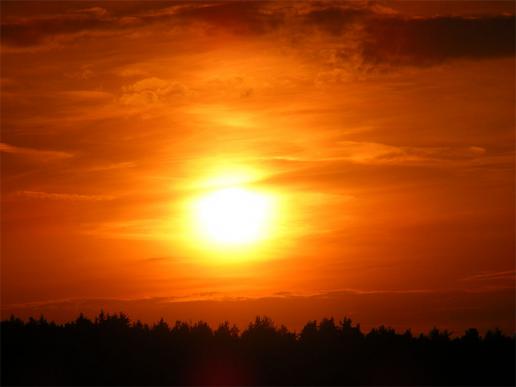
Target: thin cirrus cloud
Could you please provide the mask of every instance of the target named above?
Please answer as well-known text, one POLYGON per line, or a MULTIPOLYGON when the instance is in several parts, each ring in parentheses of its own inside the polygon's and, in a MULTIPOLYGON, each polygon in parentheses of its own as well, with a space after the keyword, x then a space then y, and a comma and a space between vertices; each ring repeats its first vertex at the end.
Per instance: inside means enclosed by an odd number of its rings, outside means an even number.
POLYGON ((24 198, 32 199, 53 200, 76 201, 98 201, 113 200, 115 196, 107 195, 90 195, 71 193, 61 193, 38 191, 27 191, 20 191, 16 192, 16 196, 24 198))
POLYGON ((346 161, 363 164, 433 164, 439 162, 446 162, 475 160, 484 156, 486 152, 484 148, 476 146, 464 147, 398 147, 379 143, 346 141, 340 141, 332 147, 328 145, 327 149, 330 149, 335 156, 315 157, 288 157, 272 157, 277 160, 281 159, 290 161, 307 162, 325 162, 346 161))
POLYGON ((69 152, 49 150, 38 149, 26 147, 21 147, 15 146, 5 143, 0 143, 0 152, 1 152, 18 156, 28 159, 36 161, 48 161, 68 159, 74 157, 74 154, 69 152))
POLYGON ((463 278, 462 281, 490 281, 509 280, 514 281, 516 278, 516 270, 506 270, 502 271, 495 271, 483 272, 463 278))

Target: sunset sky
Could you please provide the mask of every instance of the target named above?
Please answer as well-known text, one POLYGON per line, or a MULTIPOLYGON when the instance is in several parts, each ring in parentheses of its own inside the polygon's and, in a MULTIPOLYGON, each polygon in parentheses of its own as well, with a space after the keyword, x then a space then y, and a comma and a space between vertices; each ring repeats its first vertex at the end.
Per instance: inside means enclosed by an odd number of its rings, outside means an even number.
POLYGON ((515 104, 514 2, 210 2, 1 2, 1 285, 2 317, 44 315, 63 322, 83 311, 91 317, 102 308, 152 322, 159 318, 205 320, 213 324, 226 319, 243 325, 259 313, 297 330, 309 319, 350 316, 365 327, 382 324, 422 331, 437 326, 460 332, 470 326, 514 331, 515 274, 514 135, 515 104), (241 244, 219 243, 207 237, 197 223, 199 202, 219 208, 216 193, 229 188, 245 193, 255 208, 267 207, 267 218, 254 239, 241 244))

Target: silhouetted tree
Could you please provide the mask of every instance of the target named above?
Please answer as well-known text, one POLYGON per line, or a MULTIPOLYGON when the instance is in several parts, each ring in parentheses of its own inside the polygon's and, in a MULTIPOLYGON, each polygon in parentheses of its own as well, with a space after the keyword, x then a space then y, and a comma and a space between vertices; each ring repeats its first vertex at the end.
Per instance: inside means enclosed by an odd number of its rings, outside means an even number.
POLYGON ((24 321, 13 316, 1 323, 1 381, 3 385, 379 385, 515 385, 515 338, 505 335, 498 329, 488 332, 482 337, 477 329, 469 329, 461 336, 453 337, 450 332, 434 328, 426 335, 414 336, 409 329, 401 334, 389 327, 381 326, 365 333, 347 317, 338 323, 332 318, 308 322, 298 335, 283 326, 277 327, 269 317, 258 317, 240 333, 237 327, 225 321, 214 330, 205 322, 190 323, 178 321, 171 327, 162 318, 150 327, 140 321, 132 321, 124 313, 110 314, 102 311, 92 321, 82 314, 73 321, 60 325, 48 321, 42 316, 24 321))

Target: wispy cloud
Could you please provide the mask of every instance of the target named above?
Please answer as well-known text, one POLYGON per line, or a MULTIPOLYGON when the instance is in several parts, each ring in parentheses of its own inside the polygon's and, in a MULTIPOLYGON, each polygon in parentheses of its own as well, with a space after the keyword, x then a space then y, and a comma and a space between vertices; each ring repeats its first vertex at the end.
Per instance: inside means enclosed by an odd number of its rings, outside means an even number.
POLYGON ((15 194, 20 197, 34 199, 53 200, 76 201, 99 201, 112 200, 116 197, 108 195, 88 195, 72 193, 55 193, 39 191, 19 191, 15 194))
POLYGON ((75 156, 73 153, 61 151, 46 150, 24 147, 20 147, 7 144, 2 142, 0 145, 0 152, 16 155, 39 161, 47 161, 67 159, 75 156))
POLYGON ((504 271, 486 271, 473 275, 462 278, 462 281, 489 281, 508 280, 512 280, 512 281, 516 280, 516 270, 506 270, 504 271))
POLYGON ((173 81, 153 77, 142 79, 130 85, 124 86, 122 90, 123 92, 120 98, 120 102, 125 105, 140 105, 151 104, 163 101, 166 97, 173 96, 181 96, 186 94, 187 90, 183 84, 173 81))
POLYGON ((103 100, 113 98, 112 94, 104 91, 92 90, 73 90, 69 91, 64 91, 60 93, 65 97, 73 98, 81 100, 103 100))
POLYGON ((487 149, 477 146, 445 147, 418 147, 396 146, 373 142, 355 141, 337 141, 321 144, 326 151, 326 155, 322 156, 308 148, 305 152, 298 152, 294 155, 283 155, 270 157, 270 159, 294 162, 338 162, 340 161, 360 164, 419 165, 472 161, 484 157, 487 149))
POLYGON ((104 222, 84 225, 84 234, 91 235, 102 238, 117 239, 144 240, 171 240, 170 225, 161 219, 133 219, 125 221, 118 221, 104 222))
POLYGON ((136 162, 127 161, 125 162, 111 163, 95 165, 83 168, 85 172, 96 172, 103 171, 118 170, 123 169, 132 168, 136 166, 136 162))

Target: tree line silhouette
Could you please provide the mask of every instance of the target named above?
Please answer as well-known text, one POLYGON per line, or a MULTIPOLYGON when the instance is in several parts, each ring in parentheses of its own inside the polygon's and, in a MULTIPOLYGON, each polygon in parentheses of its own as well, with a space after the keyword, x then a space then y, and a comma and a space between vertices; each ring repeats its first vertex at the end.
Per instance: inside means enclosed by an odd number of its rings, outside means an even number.
POLYGON ((506 336, 499 330, 489 331, 482 337, 476 329, 468 329, 462 336, 454 337, 447 331, 434 328, 428 334, 414 335, 409 331, 398 333, 390 328, 382 326, 365 333, 348 318, 337 322, 332 318, 308 322, 299 333, 290 332, 285 326, 277 327, 268 317, 258 317, 242 331, 225 321, 214 330, 205 322, 189 323, 178 321, 170 327, 163 319, 150 326, 139 321, 132 321, 124 314, 106 314, 102 312, 92 321, 81 314, 75 321, 62 324, 31 318, 26 322, 14 316, 1 322, 1 385, 511 385, 515 384, 515 337, 506 336))

